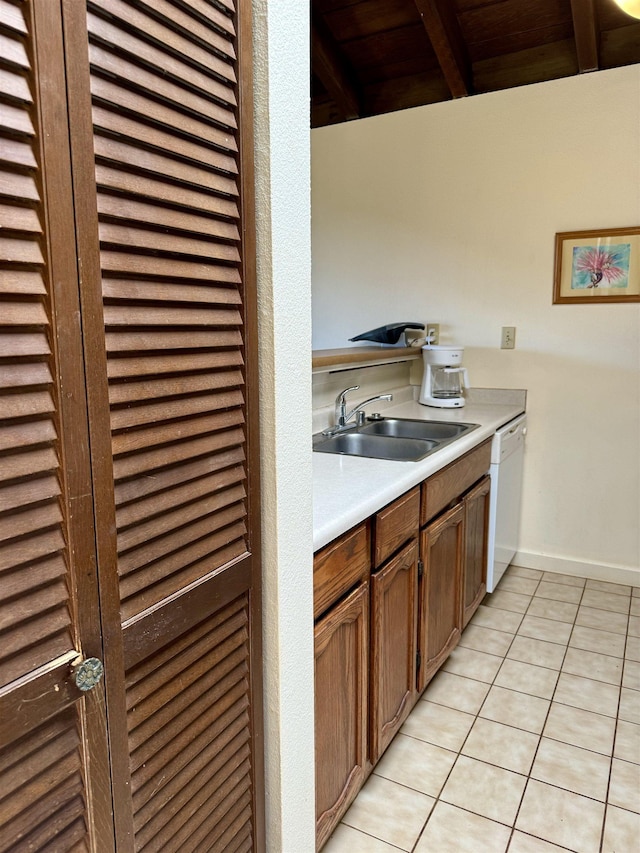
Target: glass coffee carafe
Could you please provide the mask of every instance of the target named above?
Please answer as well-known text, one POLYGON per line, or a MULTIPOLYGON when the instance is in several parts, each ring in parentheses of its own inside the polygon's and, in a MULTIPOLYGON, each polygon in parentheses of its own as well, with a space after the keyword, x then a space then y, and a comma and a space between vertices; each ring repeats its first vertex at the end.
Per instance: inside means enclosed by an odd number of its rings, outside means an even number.
POLYGON ((449 399, 461 397, 463 392, 465 368, 457 367, 432 367, 432 396, 438 399, 449 399))

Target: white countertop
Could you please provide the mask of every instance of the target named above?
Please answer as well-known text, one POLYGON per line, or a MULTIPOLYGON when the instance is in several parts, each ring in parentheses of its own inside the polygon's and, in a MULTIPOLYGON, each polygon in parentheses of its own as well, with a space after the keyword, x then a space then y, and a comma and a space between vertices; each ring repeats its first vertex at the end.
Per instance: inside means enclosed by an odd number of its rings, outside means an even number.
POLYGON ((505 404, 469 401, 462 409, 441 409, 426 407, 414 401, 410 401, 387 407, 384 411, 384 416, 480 424, 479 427, 418 462, 402 462, 314 452, 313 457, 313 546, 315 551, 367 518, 420 482, 484 441, 500 427, 524 411, 524 404, 512 402, 505 404))

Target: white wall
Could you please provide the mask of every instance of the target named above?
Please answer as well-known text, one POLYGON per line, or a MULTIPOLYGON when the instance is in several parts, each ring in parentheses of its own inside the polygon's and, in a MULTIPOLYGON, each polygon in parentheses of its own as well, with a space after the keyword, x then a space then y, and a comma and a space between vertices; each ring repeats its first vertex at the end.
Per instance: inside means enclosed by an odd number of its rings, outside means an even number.
POLYGON ((258 269, 263 567, 263 617, 265 730, 266 849, 275 853, 311 853, 315 851, 313 627, 311 470, 311 352, 309 184, 309 7, 294 0, 254 0, 254 29, 258 269))
POLYGON ((316 349, 346 346, 348 337, 383 323, 415 320, 441 323, 441 342, 463 344, 472 385, 528 388, 529 433, 527 447, 520 563, 623 580, 640 565, 640 304, 552 305, 554 234, 560 231, 640 225, 640 66, 629 67, 444 103, 312 131, 313 345, 316 349), (511 352, 498 349, 502 325, 517 326, 517 348, 511 352))

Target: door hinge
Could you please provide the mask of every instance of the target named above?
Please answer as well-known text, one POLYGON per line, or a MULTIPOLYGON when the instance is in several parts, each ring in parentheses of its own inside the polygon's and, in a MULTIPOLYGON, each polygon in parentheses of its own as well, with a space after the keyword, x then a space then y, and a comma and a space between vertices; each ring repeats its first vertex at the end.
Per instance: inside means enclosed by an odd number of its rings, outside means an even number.
POLYGON ((418 577, 419 579, 423 577, 424 573, 424 567, 423 562, 422 560, 418 560, 418 577))

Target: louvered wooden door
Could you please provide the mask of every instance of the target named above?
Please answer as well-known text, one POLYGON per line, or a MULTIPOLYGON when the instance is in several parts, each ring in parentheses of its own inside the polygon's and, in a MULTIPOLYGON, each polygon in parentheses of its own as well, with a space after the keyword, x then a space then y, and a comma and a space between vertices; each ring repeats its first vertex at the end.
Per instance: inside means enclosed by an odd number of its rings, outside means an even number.
POLYGON ((0 851, 113 850, 103 685, 84 696, 74 682, 74 665, 84 656, 102 657, 98 604, 87 421, 77 286, 68 133, 56 117, 66 111, 61 24, 53 3, 25 4, 2 1, 0 5, 0 361, 0 721, 0 851))
POLYGON ((84 359, 93 521, 87 518, 97 554, 99 610, 93 611, 104 640, 106 710, 116 846, 119 851, 223 851, 260 849, 261 809, 259 570, 257 559, 255 372, 253 277, 249 79, 250 43, 247 16, 227 0, 97 0, 85 5, 71 0, 39 0, 61 14, 66 68, 68 121, 81 323, 75 343, 84 359))

